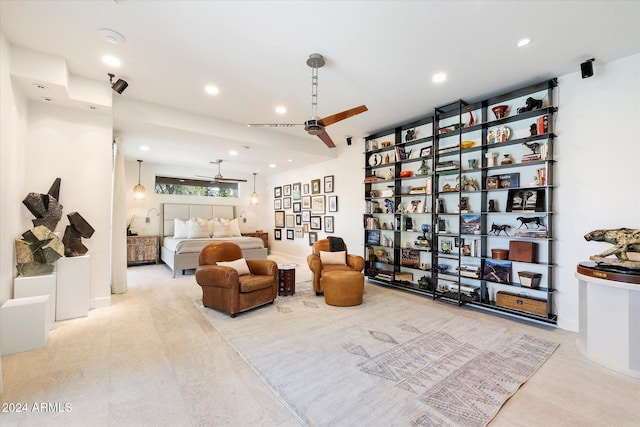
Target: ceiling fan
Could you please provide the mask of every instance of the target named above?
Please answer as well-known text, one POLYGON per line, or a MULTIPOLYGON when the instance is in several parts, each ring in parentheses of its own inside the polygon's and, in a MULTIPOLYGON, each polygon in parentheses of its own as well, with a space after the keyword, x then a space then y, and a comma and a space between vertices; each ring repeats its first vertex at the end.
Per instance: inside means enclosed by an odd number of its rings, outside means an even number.
POLYGON ((223 159, 217 159, 216 161, 212 161, 209 163, 213 164, 217 164, 218 166, 218 173, 213 177, 209 176, 197 175, 198 177, 207 178, 213 180, 210 182, 214 183, 223 182, 221 183, 228 182, 248 182, 246 181, 248 180, 244 179, 224 178, 221 173, 220 170, 220 165, 223 161, 223 159))
POLYGON ((322 118, 318 118, 317 113, 317 106, 318 68, 325 66, 325 61, 322 55, 317 53, 312 53, 309 57, 306 62, 308 66, 312 68, 312 114, 311 118, 301 124, 283 123, 253 124, 248 124, 247 127, 287 127, 300 126, 304 125, 306 131, 311 135, 316 135, 330 148, 335 148, 335 144, 325 130, 325 127, 358 114, 365 112, 369 109, 364 105, 358 106, 345 111, 322 118))

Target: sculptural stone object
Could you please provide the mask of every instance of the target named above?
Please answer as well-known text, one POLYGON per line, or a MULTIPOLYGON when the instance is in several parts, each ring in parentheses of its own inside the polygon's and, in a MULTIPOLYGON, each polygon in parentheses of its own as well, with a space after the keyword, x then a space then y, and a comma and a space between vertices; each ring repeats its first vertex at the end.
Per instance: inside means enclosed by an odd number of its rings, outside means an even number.
POLYGON ((640 270, 640 260, 633 260, 629 258, 628 252, 640 253, 640 229, 619 228, 617 229, 598 229, 584 235, 586 241, 594 241, 605 242, 613 244, 614 246, 599 254, 590 257, 591 260, 601 264, 617 266, 636 270, 640 270), (613 254, 616 258, 608 258, 613 254))
POLYGON ((67 216, 71 225, 67 226, 63 238, 64 249, 65 256, 70 257, 81 256, 87 253, 88 249, 82 242, 82 237, 86 238, 90 238, 95 231, 91 225, 77 212, 73 212, 67 215, 67 216))
POLYGON ((64 247, 61 241, 53 232, 43 225, 41 225, 23 233, 22 239, 16 239, 15 244, 18 274, 22 276, 33 276, 49 274, 53 271, 53 263, 64 255, 64 247))
POLYGON ((32 220, 34 227, 42 225, 48 228, 49 230, 54 231, 62 216, 62 211, 63 207, 58 201, 61 179, 57 177, 54 181, 47 194, 42 194, 33 192, 28 194, 23 203, 36 218, 32 220))

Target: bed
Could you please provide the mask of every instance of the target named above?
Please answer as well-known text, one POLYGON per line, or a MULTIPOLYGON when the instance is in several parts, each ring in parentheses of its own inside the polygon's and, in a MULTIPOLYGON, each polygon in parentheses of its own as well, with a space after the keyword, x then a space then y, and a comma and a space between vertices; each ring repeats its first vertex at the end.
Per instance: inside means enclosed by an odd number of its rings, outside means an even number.
POLYGON ((191 219, 212 220, 216 218, 222 221, 236 219, 236 207, 232 205, 209 205, 165 203, 161 209, 162 240, 161 251, 161 259, 172 271, 172 275, 176 278, 176 272, 180 271, 183 275, 186 270, 198 268, 199 254, 203 247, 213 242, 228 241, 238 244, 242 250, 244 259, 267 259, 267 250, 264 246, 262 239, 255 237, 234 236, 224 237, 207 237, 189 238, 181 234, 176 236, 175 224, 181 222, 175 220, 187 221, 191 219))

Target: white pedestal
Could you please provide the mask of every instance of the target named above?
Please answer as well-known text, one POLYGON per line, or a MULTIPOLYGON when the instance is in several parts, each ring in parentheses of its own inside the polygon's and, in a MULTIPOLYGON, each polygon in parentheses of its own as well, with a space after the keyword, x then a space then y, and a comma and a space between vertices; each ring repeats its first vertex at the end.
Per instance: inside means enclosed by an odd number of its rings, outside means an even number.
POLYGON ((46 346, 48 338, 47 320, 46 315, 49 296, 47 295, 7 300, 0 308, 0 341, 2 344, 2 356, 36 349, 46 346))
POLYGON ((25 277, 18 277, 14 279, 14 298, 22 298, 35 296, 48 295, 47 311, 46 315, 47 321, 47 330, 51 330, 55 322, 56 300, 56 273, 46 275, 25 277))
POLYGON ((80 317, 84 317, 88 315, 89 308, 90 288, 90 255, 75 257, 64 257, 59 259, 56 263, 57 289, 56 308, 56 321, 80 317))
POLYGON ((606 367, 621 373, 635 377, 640 379, 640 285, 620 282, 592 277, 576 273, 579 283, 579 314, 580 330, 577 344, 580 351, 588 358, 606 367))

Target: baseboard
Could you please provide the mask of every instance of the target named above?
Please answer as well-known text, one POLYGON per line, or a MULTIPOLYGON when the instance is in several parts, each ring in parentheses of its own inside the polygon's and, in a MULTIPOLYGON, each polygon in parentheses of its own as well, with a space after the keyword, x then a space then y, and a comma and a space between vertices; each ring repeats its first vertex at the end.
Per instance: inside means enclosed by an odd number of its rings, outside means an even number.
POLYGON ((558 328, 569 331, 578 333, 579 331, 579 324, 578 320, 562 318, 561 316, 558 316, 558 319, 557 324, 558 328))
POLYGON ((106 296, 108 297, 95 298, 90 300, 90 309, 94 309, 107 307, 111 305, 111 296, 106 296))

